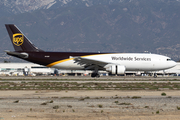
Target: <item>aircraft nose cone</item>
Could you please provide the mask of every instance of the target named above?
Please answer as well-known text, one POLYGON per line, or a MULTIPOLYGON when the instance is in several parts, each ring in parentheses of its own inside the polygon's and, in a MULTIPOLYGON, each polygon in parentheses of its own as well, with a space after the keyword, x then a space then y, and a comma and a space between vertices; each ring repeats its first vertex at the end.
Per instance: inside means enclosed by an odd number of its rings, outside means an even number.
POLYGON ((173 68, 172 67, 176 66, 177 63, 174 61, 170 61, 169 66, 169 67, 173 68))
POLYGON ((172 65, 173 67, 176 66, 177 63, 174 61, 172 61, 172 65))

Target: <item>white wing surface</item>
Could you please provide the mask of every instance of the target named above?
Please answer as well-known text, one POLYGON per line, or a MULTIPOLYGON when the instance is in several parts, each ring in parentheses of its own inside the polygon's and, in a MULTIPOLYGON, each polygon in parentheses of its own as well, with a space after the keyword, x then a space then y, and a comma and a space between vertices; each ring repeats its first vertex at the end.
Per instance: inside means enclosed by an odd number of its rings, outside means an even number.
POLYGON ((93 69, 96 65, 96 67, 101 68, 103 69, 105 65, 106 67, 107 64, 111 64, 103 61, 97 60, 95 60, 90 58, 80 57, 74 57, 74 59, 75 63, 80 64, 78 65, 84 66, 86 70, 91 69, 93 69))

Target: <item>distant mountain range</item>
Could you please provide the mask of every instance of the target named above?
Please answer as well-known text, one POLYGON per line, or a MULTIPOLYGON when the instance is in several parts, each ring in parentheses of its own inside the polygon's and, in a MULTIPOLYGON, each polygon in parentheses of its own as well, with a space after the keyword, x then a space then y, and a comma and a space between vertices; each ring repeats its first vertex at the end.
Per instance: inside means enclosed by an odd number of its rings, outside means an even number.
POLYGON ((4 24, 10 24, 8 23, 16 24, 34 44, 44 50, 51 51, 72 51, 79 52, 77 51, 96 52, 100 51, 103 52, 143 52, 147 51, 153 53, 162 54, 171 57, 175 60, 180 60, 180 53, 179 55, 180 48, 180 4, 179 0, 0 0, 0 30, 1 42, 0 47, 1 53, 0 59, 1 61, 6 60, 15 61, 17 60, 6 56, 3 51, 8 49, 13 50, 12 44, 10 42, 9 37, 6 31, 4 24))
MULTIPOLYGON (((35 10, 46 9, 55 9, 63 7, 89 7, 97 5, 110 5, 122 3, 122 4, 127 3, 134 3, 138 4, 144 0, 0 0, 0 2, 1 12, 6 13, 11 13, 16 14, 28 12, 31 12, 35 10)), ((156 0, 152 2, 158 3, 158 2, 170 4, 175 3, 180 1, 180 0, 156 0)), ((147 0, 144 1, 147 2, 147 0)))

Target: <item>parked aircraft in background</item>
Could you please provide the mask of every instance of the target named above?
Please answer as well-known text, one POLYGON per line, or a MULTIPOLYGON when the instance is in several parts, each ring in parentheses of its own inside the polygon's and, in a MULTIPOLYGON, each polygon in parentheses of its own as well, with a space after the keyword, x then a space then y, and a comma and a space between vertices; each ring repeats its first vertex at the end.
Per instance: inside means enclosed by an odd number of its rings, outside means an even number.
POLYGON ((27 61, 43 65, 49 67, 57 68, 60 69, 81 70, 92 70, 94 71, 91 76, 92 77, 99 77, 99 75, 98 71, 100 70, 104 70, 109 72, 113 74, 124 74, 126 70, 127 71, 156 71, 168 69, 174 67, 176 64, 176 62, 172 61, 171 58, 161 55, 156 54, 140 53, 102 53, 80 52, 46 52, 38 48, 27 39, 27 38, 15 25, 11 24, 5 24, 6 28, 9 34, 11 40, 14 47, 15 51, 4 51, 9 55, 14 56, 18 58, 23 59, 27 61))

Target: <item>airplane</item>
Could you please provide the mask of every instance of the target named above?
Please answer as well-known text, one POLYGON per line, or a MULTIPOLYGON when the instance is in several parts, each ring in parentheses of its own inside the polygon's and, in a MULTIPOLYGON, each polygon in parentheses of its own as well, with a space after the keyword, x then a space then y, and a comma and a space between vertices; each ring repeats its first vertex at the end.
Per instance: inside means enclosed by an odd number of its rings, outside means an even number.
MULTIPOLYGON (((168 69, 174 67, 177 63, 169 58, 169 57, 161 55, 156 54, 142 53, 112 53, 80 52, 45 52, 45 51, 38 48, 24 35, 16 25, 12 24, 5 24, 5 26, 7 30, 15 51, 11 51, 7 50, 5 51, 7 54, 24 60, 42 65, 49 67, 60 69, 75 70, 91 70, 93 71, 91 75, 91 77, 100 77, 98 70, 104 70, 111 73, 112 74, 125 74, 126 71, 143 71, 147 72, 152 71, 156 71, 168 69)), ((157 77, 156 73, 153 77, 157 77)))

